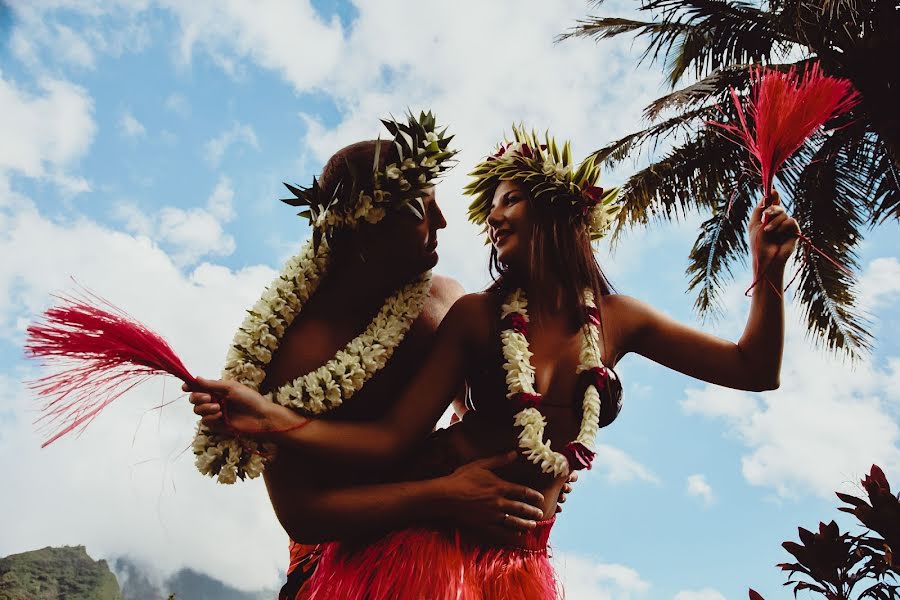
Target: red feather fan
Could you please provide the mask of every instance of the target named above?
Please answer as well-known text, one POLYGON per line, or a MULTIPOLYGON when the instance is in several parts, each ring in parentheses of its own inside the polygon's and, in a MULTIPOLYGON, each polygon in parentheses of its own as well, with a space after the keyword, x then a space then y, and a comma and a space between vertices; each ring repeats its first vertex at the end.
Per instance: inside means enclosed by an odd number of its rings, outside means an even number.
MULTIPOLYGON (((738 117, 737 124, 710 122, 710 124, 722 128, 746 148, 761 178, 766 207, 771 206, 774 177, 779 168, 817 130, 834 117, 847 113, 859 103, 861 97, 847 80, 824 75, 818 63, 814 63, 800 74, 795 67, 786 72, 770 69, 756 68, 751 71, 752 90, 745 108, 735 89, 731 87, 731 95, 738 117)), ((799 232, 798 239, 851 277, 853 273, 818 248, 803 234, 799 232)), ((763 267, 747 293, 763 278, 767 267, 763 267)))
POLYGON ((752 90, 745 110, 735 89, 731 88, 731 94, 738 116, 738 124, 710 123, 726 130, 747 148, 760 174, 764 193, 768 199, 771 193, 775 174, 789 156, 797 150, 811 134, 833 117, 846 113, 859 103, 860 97, 849 81, 824 75, 816 62, 801 74, 793 68, 786 73, 770 69, 756 68, 751 72, 752 90))
POLYGON ((50 436, 41 446, 46 446, 72 430, 85 427, 109 404, 134 387, 153 375, 169 374, 189 383, 196 381, 164 339, 100 297, 86 292, 86 298, 58 297, 61 302, 44 313, 42 322, 28 326, 25 356, 44 360, 44 364, 57 364, 61 369, 31 383, 31 387, 46 399, 37 422, 51 430, 50 436))

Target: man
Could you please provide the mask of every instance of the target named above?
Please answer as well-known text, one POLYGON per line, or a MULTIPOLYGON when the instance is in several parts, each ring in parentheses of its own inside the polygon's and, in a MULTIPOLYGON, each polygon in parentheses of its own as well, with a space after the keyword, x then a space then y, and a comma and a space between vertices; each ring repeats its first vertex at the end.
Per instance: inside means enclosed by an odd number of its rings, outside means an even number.
MULTIPOLYGON (((310 208, 306 214, 313 224, 315 243, 327 243, 327 268, 316 288, 289 323, 266 365, 261 366, 265 376, 258 388, 280 402, 290 404, 290 382, 319 371, 352 346, 360 331, 368 331, 397 292, 418 279, 437 264, 437 231, 447 226, 436 200, 432 180, 447 168, 446 162, 454 153, 446 149, 450 138, 438 133, 430 112, 406 123, 384 121, 395 140, 360 142, 342 149, 329 159, 320 178, 309 188, 290 188, 296 197, 288 202, 310 208)), ((291 563, 280 599, 302 598, 301 587, 316 565, 315 543, 384 531, 430 520, 450 520, 468 526, 530 528, 542 517, 540 493, 499 479, 491 470, 512 461, 514 455, 481 460, 457 469, 452 475, 431 480, 398 482, 403 465, 377 472, 326 462, 314 463, 282 447, 264 471, 266 485, 276 515, 291 539, 291 563)), ((349 383, 346 403, 336 393, 330 404, 316 388, 295 395, 303 407, 331 419, 374 420, 384 415, 427 356, 439 324, 455 300, 463 294, 463 288, 453 279, 434 275, 419 312, 389 358, 357 390, 349 383)), ((363 361, 369 349, 382 353, 387 344, 372 341, 360 351, 363 361)), ((341 365, 338 374, 347 378, 347 369, 341 365)), ((191 402, 203 399, 196 393, 191 402)))

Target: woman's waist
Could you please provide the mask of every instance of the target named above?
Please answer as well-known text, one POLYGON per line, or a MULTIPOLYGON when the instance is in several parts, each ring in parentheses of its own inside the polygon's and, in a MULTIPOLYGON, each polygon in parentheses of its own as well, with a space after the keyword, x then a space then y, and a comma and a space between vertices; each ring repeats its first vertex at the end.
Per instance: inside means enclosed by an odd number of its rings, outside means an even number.
POLYGON ((522 532, 508 531, 488 533, 482 530, 478 531, 472 530, 461 530, 460 534, 463 541, 481 546, 496 548, 534 552, 541 552, 547 549, 551 530, 555 520, 555 515, 549 519, 538 521, 533 529, 522 532))

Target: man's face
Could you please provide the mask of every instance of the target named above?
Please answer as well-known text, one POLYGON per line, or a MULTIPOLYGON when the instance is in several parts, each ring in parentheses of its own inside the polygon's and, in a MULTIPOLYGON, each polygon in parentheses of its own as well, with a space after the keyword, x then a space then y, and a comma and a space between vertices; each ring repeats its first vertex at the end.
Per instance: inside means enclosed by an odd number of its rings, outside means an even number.
POLYGON ((437 231, 446 227, 446 221, 436 201, 435 187, 425 189, 425 195, 422 199, 424 206, 424 218, 420 219, 406 209, 389 211, 382 221, 372 228, 372 236, 365 252, 367 260, 386 261, 411 277, 434 267, 438 262, 437 244, 437 231))

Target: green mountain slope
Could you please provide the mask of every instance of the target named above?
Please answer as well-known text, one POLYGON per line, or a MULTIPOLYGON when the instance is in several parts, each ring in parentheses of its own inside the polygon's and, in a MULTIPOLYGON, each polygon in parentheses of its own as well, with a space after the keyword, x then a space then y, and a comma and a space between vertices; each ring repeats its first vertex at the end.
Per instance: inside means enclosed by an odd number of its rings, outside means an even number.
POLYGON ((0 600, 123 600, 117 580, 104 560, 95 561, 89 557, 83 546, 56 548, 51 547, 0 558, 0 600))

